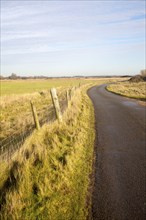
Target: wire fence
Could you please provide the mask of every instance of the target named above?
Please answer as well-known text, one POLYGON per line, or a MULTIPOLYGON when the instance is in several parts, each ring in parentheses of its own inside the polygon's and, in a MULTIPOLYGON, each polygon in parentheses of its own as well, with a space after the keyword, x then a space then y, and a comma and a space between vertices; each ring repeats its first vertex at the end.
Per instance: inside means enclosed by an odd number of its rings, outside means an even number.
MULTIPOLYGON (((27 138, 31 135, 36 128, 37 127, 33 124, 29 124, 26 126, 26 130, 21 131, 19 134, 13 134, 10 136, 0 141, 0 162, 5 161, 10 162, 12 159, 15 153, 19 151, 21 147, 24 143, 27 138)), ((55 109, 52 103, 51 105, 45 108, 44 108, 38 112, 39 122, 39 123, 41 127, 45 124, 50 123, 56 120, 55 109)), ((62 113, 63 114, 67 107, 68 103, 68 102, 65 91, 63 91, 59 96, 60 100, 59 102, 61 111, 62 113)))

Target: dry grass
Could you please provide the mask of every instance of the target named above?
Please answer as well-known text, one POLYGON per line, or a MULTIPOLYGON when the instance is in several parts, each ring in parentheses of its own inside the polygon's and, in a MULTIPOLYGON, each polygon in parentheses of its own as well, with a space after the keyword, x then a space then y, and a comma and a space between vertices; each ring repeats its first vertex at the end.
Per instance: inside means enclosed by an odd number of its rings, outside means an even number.
POLYGON ((134 83, 128 82, 129 81, 125 82, 122 82, 114 84, 112 84, 108 86, 107 87, 108 90, 115 93, 128 97, 142 100, 146 100, 146 82, 134 83))
MULTIPOLYGON (((34 122, 33 121, 30 103, 30 101, 33 101, 37 109, 39 116, 40 121, 49 111, 49 107, 52 103, 51 100, 50 91, 41 91, 41 93, 28 94, 18 95, 13 95, 9 97, 9 98, 5 100, 5 96, 2 96, 1 100, 0 119, 1 123, 0 130, 0 139, 3 139, 7 137, 15 134, 19 134, 28 129, 32 126, 34 122)), ((65 88, 58 88, 58 94, 61 101, 65 98, 65 88)))
POLYGON ((82 84, 88 84, 92 85, 95 84, 99 84, 107 82, 111 82, 118 79, 91 79, 93 78, 85 80, 76 79, 62 80, 61 79, 55 80, 39 80, 21 81, 23 80, 14 81, 2 82, 2 88, 3 94, 8 94, 12 90, 12 94, 6 95, 1 96, 0 101, 0 123, 1 121, 0 130, 0 140, 4 139, 12 135, 17 135, 29 129, 33 126, 33 121, 30 103, 30 101, 33 101, 36 107, 40 121, 48 112, 48 107, 52 104, 51 100, 50 91, 49 89, 45 89, 47 86, 49 88, 58 85, 57 91, 61 100, 65 99, 65 92, 70 85, 79 85, 79 81, 82 84), (13 94, 14 93, 25 92, 32 91, 36 90, 41 89, 40 91, 28 94, 29 93, 23 94, 13 94))
POLYGON ((27 140, 20 153, 12 164, 8 173, 7 179, 4 177, 1 194, 1 219, 18 219, 29 220, 38 219, 59 220, 64 219, 68 220, 72 219, 85 220, 91 203, 90 201, 87 206, 86 198, 88 194, 89 180, 89 174, 91 174, 93 154, 94 132, 94 119, 93 108, 91 102, 85 93, 85 88, 83 93, 78 92, 71 103, 64 115, 62 124, 54 123, 50 126, 44 126, 39 132, 35 132, 33 136, 27 140))
MULTIPOLYGON (((20 152, 15 154, 15 158, 8 167, 5 163, 3 165, 3 171, 0 177, 0 202, 1 206, 0 213, 0 217, 5 220, 9 219, 32 220, 40 219, 55 220, 77 220, 85 220, 91 205, 91 196, 88 190, 90 182, 89 176, 92 170, 94 139, 94 113, 91 101, 89 99, 86 94, 87 88, 91 87, 91 84, 81 88, 74 97, 63 117, 63 123, 59 124, 57 121, 48 126, 48 125, 43 126, 40 131, 35 131, 31 137, 26 140, 24 145, 21 149, 20 152)), ((106 83, 110 80, 102 80, 94 81, 94 85, 99 84, 106 83)))

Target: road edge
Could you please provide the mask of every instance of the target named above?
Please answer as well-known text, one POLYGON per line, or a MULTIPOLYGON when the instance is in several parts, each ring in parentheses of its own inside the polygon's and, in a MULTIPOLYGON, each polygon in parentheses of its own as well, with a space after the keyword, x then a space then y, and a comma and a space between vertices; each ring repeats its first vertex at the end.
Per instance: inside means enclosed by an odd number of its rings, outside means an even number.
POLYGON ((97 123, 97 121, 95 115, 95 111, 93 101, 89 95, 89 92, 92 88, 97 87, 99 86, 94 86, 90 88, 89 88, 86 93, 87 93, 87 95, 91 101, 93 106, 94 112, 94 125, 95 137, 93 149, 93 155, 92 170, 90 177, 90 187, 91 203, 91 208, 89 214, 87 218, 87 220, 94 220, 93 211, 93 204, 94 196, 93 194, 95 186, 95 181, 96 171, 97 155, 98 138, 97 123))

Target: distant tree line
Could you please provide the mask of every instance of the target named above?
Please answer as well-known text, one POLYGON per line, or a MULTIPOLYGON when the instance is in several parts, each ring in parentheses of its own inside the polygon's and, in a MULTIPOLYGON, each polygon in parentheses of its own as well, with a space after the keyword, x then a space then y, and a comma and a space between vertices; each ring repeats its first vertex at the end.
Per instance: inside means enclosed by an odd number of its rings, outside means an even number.
MULTIPOLYGON (((45 79, 60 78, 92 78, 90 77, 94 78, 98 78, 107 77, 107 78, 112 77, 116 77, 114 74, 113 76, 111 75, 112 76, 106 75, 102 76, 96 75, 98 76, 93 75, 87 76, 82 76, 80 75, 72 77, 73 76, 67 76, 57 77, 53 77, 41 76, 43 75, 39 76, 18 76, 17 74, 13 73, 10 76, 6 77, 5 77, 1 75, 0 76, 0 80, 6 80, 4 79, 11 80, 17 80, 21 79, 25 80, 30 79, 45 79)), ((146 69, 142 70, 141 70, 139 75, 143 76, 141 77, 146 77, 146 69)), ((120 77, 131 77, 128 75, 123 75, 120 77)), ((119 77, 118 74, 117 77, 119 77)))
POLYGON ((1 75, 0 76, 1 81, 3 79, 8 79, 12 80, 25 79, 23 80, 28 79, 46 79, 51 78, 53 77, 41 76, 19 76, 14 73, 13 72, 10 76, 6 77, 5 77, 1 75))

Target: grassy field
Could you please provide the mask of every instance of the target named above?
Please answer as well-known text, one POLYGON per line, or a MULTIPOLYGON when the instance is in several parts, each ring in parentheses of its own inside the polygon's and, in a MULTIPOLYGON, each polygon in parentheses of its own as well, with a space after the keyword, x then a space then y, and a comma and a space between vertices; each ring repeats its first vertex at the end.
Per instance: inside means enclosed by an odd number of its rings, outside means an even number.
MULTIPOLYGON (((84 84, 98 82, 106 79, 103 78, 103 79, 90 78, 86 79, 74 78, 60 78, 58 79, 51 79, 37 80, 39 79, 31 80, 1 80, 0 83, 0 88, 1 96, 9 96, 16 95, 25 94, 29 94, 39 92, 46 90, 48 90, 53 87, 68 87, 77 86, 80 84, 78 83, 84 84)), ((112 79, 107 79, 108 81, 111 81, 116 80, 111 78, 112 79)), ((14 96, 16 97, 18 96, 14 96)))
MULTIPOLYGON (((101 79, 99 80, 86 80, 88 82, 77 91, 68 108, 63 115, 63 121, 60 125, 57 121, 51 124, 43 126, 40 131, 35 131, 25 142, 20 151, 16 153, 15 157, 11 163, 3 162, 0 166, 0 217, 3 219, 12 219, 34 220, 38 219, 59 220, 68 220, 72 219, 84 220, 86 219, 91 207, 90 180, 90 175, 92 171, 94 140, 95 133, 94 128, 94 112, 92 104, 90 100, 86 94, 86 90, 92 86, 114 81, 112 79, 101 79)), ((30 112, 29 100, 33 99, 38 109, 50 104, 49 91, 45 89, 42 96, 38 91, 29 95, 17 95, 16 100, 12 94, 13 101, 8 103, 6 99, 6 104, 1 106, 3 115, 2 114, 3 124, 2 131, 5 136, 14 132, 19 131, 25 119, 28 109, 30 112), (7 124, 11 118, 13 117, 12 123, 14 123, 11 132, 8 126, 4 127, 5 123, 7 124), (8 130, 9 130, 9 133, 4 133, 8 130), (16 120, 19 119, 20 123, 16 120)), ((66 86, 62 86, 59 90, 59 95, 62 96, 62 93, 66 90, 66 86)))
POLYGON ((128 97, 142 100, 146 100, 146 82, 133 83, 126 81, 128 82, 121 82, 114 84, 109 85, 108 84, 107 89, 110 91, 121 95, 124 96, 128 97))
POLYGON ((74 86, 78 85, 81 81, 82 83, 86 80, 75 79, 71 78, 73 79, 55 79, 35 80, 1 80, 1 93, 2 97, 4 95, 21 94, 31 93, 38 92, 44 90, 48 90, 53 87, 57 87, 64 86, 62 87, 74 86))
MULTIPOLYGON (((56 87, 58 94, 61 99, 65 98, 65 89, 66 89, 72 86, 78 86, 81 81, 80 79, 51 79, 49 80, 25 80, 1 81, 1 88, 0 111, 0 120, 1 124, 0 129, 0 140, 5 138, 13 134, 17 134, 31 127, 33 123, 32 112, 31 113, 30 101, 33 101, 37 109, 38 114, 40 119, 44 116, 45 112, 51 103, 50 88, 56 87)), ((82 84, 85 82, 82 80, 82 84)))
MULTIPOLYGON (((68 220, 72 219, 85 220, 91 205, 91 198, 88 191, 90 181, 89 176, 92 170, 93 151, 94 141, 94 114, 91 102, 85 93, 85 88, 82 92, 78 91, 69 106, 63 117, 63 123, 54 122, 51 126, 45 126, 39 131, 34 133, 26 142, 18 156, 6 172, 4 179, 7 184, 1 184, 1 196, 0 203, 2 204, 0 216, 4 219, 19 219, 28 220, 43 219, 68 220)), ((3 182, 2 177, 0 182, 3 182)))
MULTIPOLYGON (((39 93, 25 94, 17 96, 9 96, 9 100, 5 101, 2 96, 1 108, 0 121, 1 121, 0 132, 0 139, 6 138, 7 137, 13 134, 18 134, 27 129, 28 129, 34 124, 32 114, 30 102, 32 100, 37 110, 38 116, 39 116, 39 120, 43 119, 48 112, 49 114, 49 106, 52 104, 50 92, 46 91, 41 94, 39 93)), ((62 89, 57 89, 58 95, 60 100, 63 100, 65 97, 65 88, 60 88, 62 89)))
POLYGON ((31 81, 26 80, 22 81, 23 80, 13 81, 1 81, 1 93, 3 94, 0 99, 0 123, 1 121, 0 130, 0 140, 4 139, 12 135, 16 135, 30 128, 34 124, 31 110, 30 101, 33 101, 36 107, 40 120, 43 119, 44 115, 47 114, 49 106, 52 104, 50 93, 50 87, 56 87, 59 96, 59 100, 63 100, 66 98, 65 95, 66 90, 72 86, 77 86, 80 82, 81 85, 88 84, 98 84, 103 83, 109 81, 113 81, 113 79, 99 79, 95 80, 91 79, 81 79, 83 80, 77 79, 53 79, 51 80, 29 80, 31 81), (20 89, 22 94, 16 94, 20 92, 20 89))

